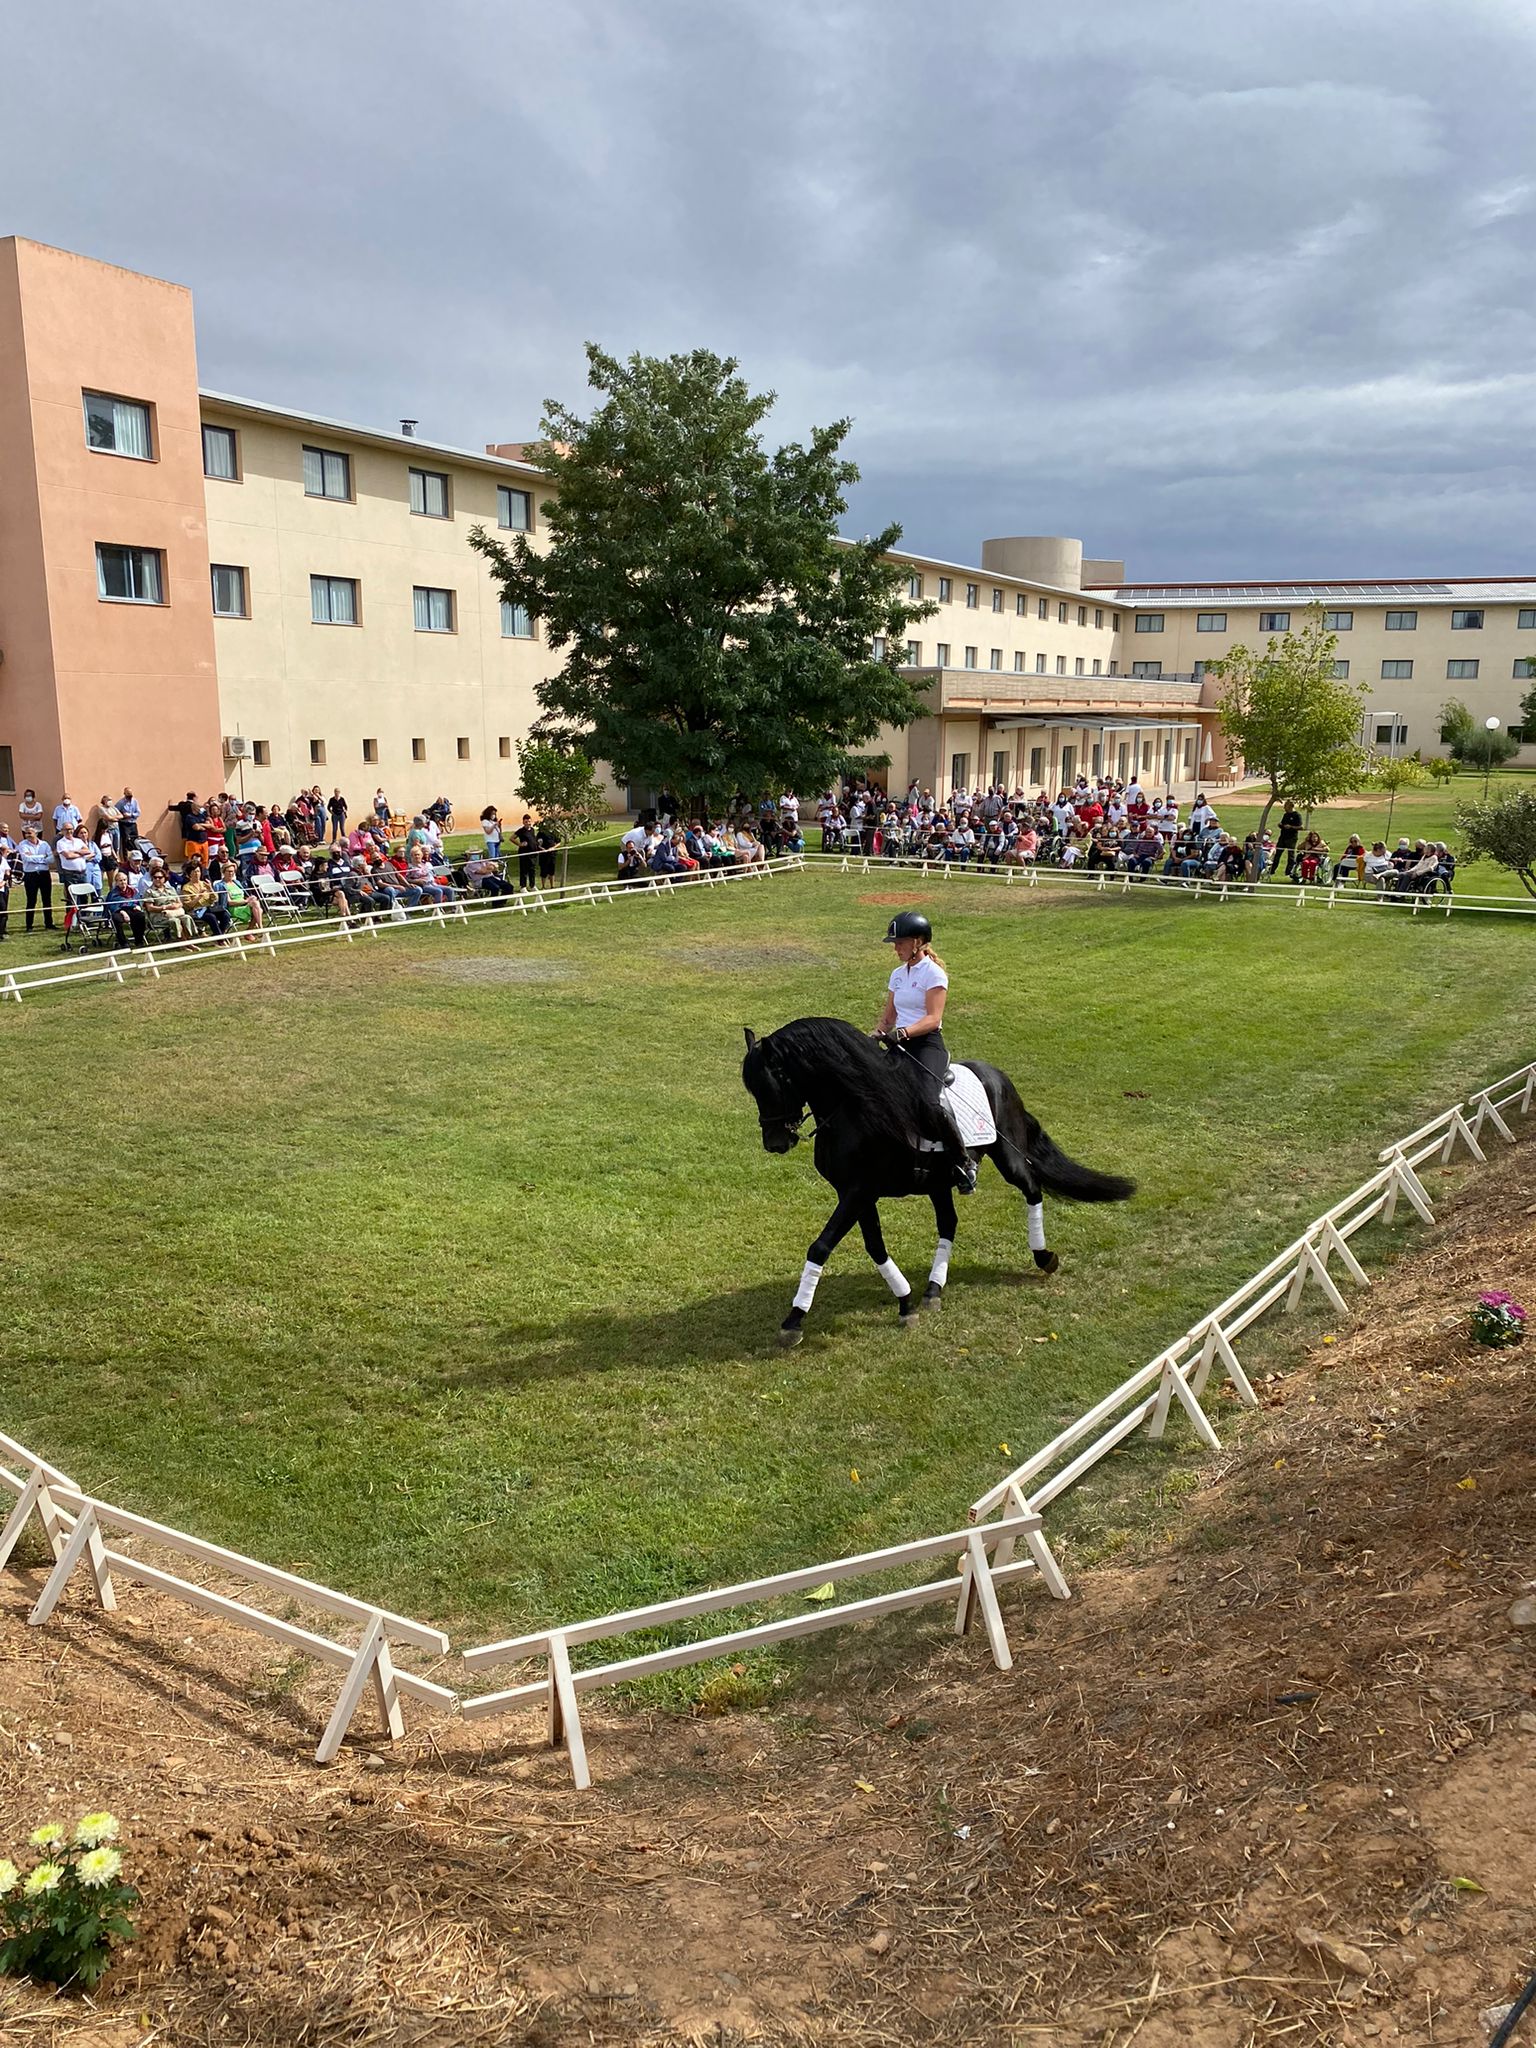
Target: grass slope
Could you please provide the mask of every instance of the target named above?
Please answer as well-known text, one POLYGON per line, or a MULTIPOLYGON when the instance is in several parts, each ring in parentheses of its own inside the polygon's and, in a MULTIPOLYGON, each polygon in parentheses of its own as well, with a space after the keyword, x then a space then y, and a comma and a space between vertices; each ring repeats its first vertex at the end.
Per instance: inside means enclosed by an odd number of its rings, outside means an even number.
MULTIPOLYGON (((1044 1283, 1028 1267, 1020 1202, 990 1171, 963 1213, 947 1311, 909 1341, 854 1238, 828 1270, 802 1352, 773 1345, 805 1248, 831 1203, 808 1154, 768 1158, 738 1076, 742 1022, 763 1030, 807 1011, 871 1018, 889 964, 878 934, 913 881, 812 876, 448 931, 420 930, 47 1002, 6 1015, 12 1209, 6 1322, 0 1337, 0 1423, 125 1504, 469 1632, 574 1616, 956 1524, 975 1493, 1266 1259, 1300 1220, 1364 1176, 1381 1141, 1528 1054, 1535 997, 1502 929, 1315 915, 1285 922, 1159 895, 1125 901, 930 889, 955 987, 951 1045, 1003 1064, 1059 1143, 1088 1162, 1134 1173, 1143 1192, 1125 1207, 1046 1210, 1064 1270, 1044 1283)), ((919 1282, 932 1249, 931 1211, 887 1205, 892 1251, 919 1282)))

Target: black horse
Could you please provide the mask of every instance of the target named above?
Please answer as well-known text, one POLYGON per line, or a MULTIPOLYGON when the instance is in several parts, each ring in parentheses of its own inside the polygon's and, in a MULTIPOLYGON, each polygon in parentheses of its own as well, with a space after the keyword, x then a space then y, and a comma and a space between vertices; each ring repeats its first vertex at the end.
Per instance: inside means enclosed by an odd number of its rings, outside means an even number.
MULTIPOLYGON (((950 1163, 936 1145, 953 1145, 953 1135, 929 1074, 914 1060, 836 1018, 801 1018, 760 1039, 748 1028, 742 1080, 757 1103, 764 1148, 782 1154, 797 1144, 807 1114, 814 1116, 816 1171, 837 1190, 837 1205, 810 1248, 792 1306, 778 1334, 782 1345, 797 1345, 826 1260, 857 1223, 866 1249, 898 1302, 902 1327, 912 1328, 921 1306, 941 1306, 957 1224, 950 1163), (877 1208, 881 1198, 929 1195, 935 1214, 939 1242, 921 1303, 885 1246, 877 1208)), ((991 1159, 1005 1180, 1022 1192, 1027 1206, 1028 1240, 1037 1268, 1054 1273, 1060 1259, 1044 1245, 1043 1190, 1079 1201, 1121 1201, 1133 1195, 1135 1182, 1089 1169, 1063 1154, 1025 1107, 1007 1074, 981 1061, 966 1061, 985 1089, 999 1137, 975 1155, 991 1159)))

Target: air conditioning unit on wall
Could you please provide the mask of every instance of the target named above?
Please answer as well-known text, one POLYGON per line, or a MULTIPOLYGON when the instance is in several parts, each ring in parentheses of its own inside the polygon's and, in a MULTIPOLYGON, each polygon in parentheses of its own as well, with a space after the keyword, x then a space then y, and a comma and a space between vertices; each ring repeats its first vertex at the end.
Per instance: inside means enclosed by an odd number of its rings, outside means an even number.
POLYGON ((225 758, 233 760, 242 760, 251 757, 252 743, 246 736, 238 735, 225 735, 223 742, 223 751, 225 758))

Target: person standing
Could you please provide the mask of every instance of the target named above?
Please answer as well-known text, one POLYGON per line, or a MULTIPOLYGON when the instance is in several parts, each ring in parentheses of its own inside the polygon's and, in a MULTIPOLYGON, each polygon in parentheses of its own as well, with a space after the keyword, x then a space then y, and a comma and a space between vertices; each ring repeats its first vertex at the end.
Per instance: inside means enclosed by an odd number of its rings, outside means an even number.
POLYGON ((1304 819, 1293 802, 1288 801, 1280 819, 1271 871, 1271 879, 1279 879, 1281 856, 1286 858, 1286 879, 1295 879, 1298 842, 1304 819))
POLYGON ((76 916, 76 902, 70 891, 87 883, 87 864, 92 848, 77 825, 60 834, 55 844, 54 852, 63 893, 65 911, 64 930, 70 932, 76 916))
POLYGON ((334 789, 332 795, 327 804, 330 822, 330 839, 333 844, 338 843, 343 835, 348 809, 346 800, 338 787, 334 789))
POLYGON ((5 940, 8 930, 8 902, 13 873, 14 854, 8 840, 0 844, 0 943, 5 940))
POLYGON ((28 824, 23 830, 17 856, 22 875, 25 898, 25 930, 31 932, 34 928, 35 910, 40 901, 43 908, 45 930, 54 930, 52 906, 52 872, 53 850, 51 844, 41 837, 35 825, 28 824))
POLYGON ((538 839, 530 814, 525 813, 514 835, 518 850, 518 890, 533 889, 536 885, 536 867, 538 839))
POLYGON ((381 828, 387 833, 392 813, 389 801, 383 789, 379 786, 376 790, 373 802, 374 814, 381 828))
POLYGON ((537 841, 539 849, 539 880, 541 889, 553 884, 555 876, 555 850, 561 843, 561 833, 552 820, 542 819, 537 829, 537 841))
POLYGON ((98 842, 103 831, 110 833, 114 849, 118 846, 118 833, 121 820, 119 808, 110 795, 104 794, 99 801, 94 836, 98 842))
POLYGON ((117 805, 119 816, 119 849, 125 859, 136 849, 139 833, 141 808, 131 789, 125 786, 117 805))
POLYGON ((497 807, 488 803, 480 815, 480 827, 484 837, 487 855, 494 861, 499 859, 503 828, 497 807))
POLYGON ((23 829, 30 824, 41 834, 44 815, 44 808, 34 789, 28 787, 23 793, 18 809, 19 829, 23 829))
POLYGON ((75 828, 81 823, 82 814, 66 791, 55 806, 52 813, 56 837, 67 830, 75 828))

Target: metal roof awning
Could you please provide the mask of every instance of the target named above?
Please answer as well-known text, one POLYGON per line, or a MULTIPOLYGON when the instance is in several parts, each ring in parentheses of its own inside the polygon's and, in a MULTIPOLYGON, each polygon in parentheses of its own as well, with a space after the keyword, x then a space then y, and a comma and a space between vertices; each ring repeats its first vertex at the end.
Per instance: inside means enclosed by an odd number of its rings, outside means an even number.
POLYGON ((1203 729, 1203 721, 1198 717, 1151 713, 1141 718, 1127 718, 1123 713, 1107 717, 1079 711, 1061 711, 992 718, 988 721, 995 730, 1005 731, 1029 728, 1065 726, 1075 729, 1097 731, 1101 737, 1110 734, 1165 731, 1171 734, 1180 730, 1197 731, 1203 729))

